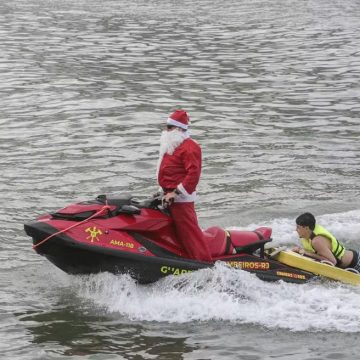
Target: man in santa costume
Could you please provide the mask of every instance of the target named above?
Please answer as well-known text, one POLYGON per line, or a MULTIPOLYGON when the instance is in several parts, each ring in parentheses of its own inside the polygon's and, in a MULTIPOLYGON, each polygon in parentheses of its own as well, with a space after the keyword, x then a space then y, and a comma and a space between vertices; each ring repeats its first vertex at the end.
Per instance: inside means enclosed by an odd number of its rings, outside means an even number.
POLYGON ((169 209, 174 222, 176 234, 179 241, 181 241, 190 258, 205 261, 211 261, 211 255, 206 241, 202 231, 199 227, 194 205, 196 197, 196 187, 200 179, 202 158, 201 149, 198 143, 191 139, 188 132, 189 120, 188 114, 182 110, 177 110, 168 117, 166 128, 162 133, 160 141, 160 154, 158 168, 158 182, 164 193, 163 201, 169 205, 169 209))

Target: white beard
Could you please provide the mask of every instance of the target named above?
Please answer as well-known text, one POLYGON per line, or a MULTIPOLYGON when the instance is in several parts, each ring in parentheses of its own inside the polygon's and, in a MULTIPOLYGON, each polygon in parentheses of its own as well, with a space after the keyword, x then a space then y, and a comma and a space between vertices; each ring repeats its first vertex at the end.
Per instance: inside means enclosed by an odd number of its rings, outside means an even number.
POLYGON ((160 147, 159 154, 161 158, 162 158, 165 153, 172 155, 177 147, 189 136, 184 132, 180 130, 175 129, 171 131, 164 130, 161 135, 160 142, 160 147))
POLYGON ((166 153, 170 155, 172 155, 176 149, 183 141, 189 137, 189 136, 188 132, 184 132, 181 130, 175 129, 171 131, 163 130, 161 136, 160 141, 159 158, 157 168, 157 174, 158 174, 161 162, 163 157, 166 153))

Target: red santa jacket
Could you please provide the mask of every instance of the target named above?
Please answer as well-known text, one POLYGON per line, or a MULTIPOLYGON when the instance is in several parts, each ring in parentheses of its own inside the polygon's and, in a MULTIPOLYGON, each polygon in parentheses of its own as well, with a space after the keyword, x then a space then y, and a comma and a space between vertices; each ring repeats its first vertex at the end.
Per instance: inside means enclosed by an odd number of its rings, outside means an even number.
POLYGON ((187 138, 177 147, 172 155, 165 154, 161 162, 158 174, 158 181, 160 186, 164 189, 177 189, 181 194, 175 198, 175 202, 193 202, 196 198, 196 187, 199 181, 201 172, 201 164, 202 158, 200 146, 195 141, 190 138, 187 138))

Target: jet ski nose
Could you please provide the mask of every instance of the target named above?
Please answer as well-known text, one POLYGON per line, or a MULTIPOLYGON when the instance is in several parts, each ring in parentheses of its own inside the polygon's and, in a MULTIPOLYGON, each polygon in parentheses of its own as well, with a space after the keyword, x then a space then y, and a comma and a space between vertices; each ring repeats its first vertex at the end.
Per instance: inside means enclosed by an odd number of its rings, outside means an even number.
POLYGON ((33 223, 27 223, 25 224, 24 225, 24 230, 27 235, 32 236, 34 229, 33 223))
MULTIPOLYGON (((37 221, 36 221, 24 224, 24 229, 26 234, 32 238, 33 246, 35 249, 35 246, 46 238, 50 235, 56 230, 47 226, 41 222, 37 221)), ((38 253, 37 249, 36 250, 38 253)))
POLYGON ((37 242, 41 241, 38 239, 39 240, 34 240, 38 238, 39 233, 36 227, 36 222, 30 222, 32 223, 28 223, 24 224, 24 230, 26 234, 32 238, 34 246, 37 242))

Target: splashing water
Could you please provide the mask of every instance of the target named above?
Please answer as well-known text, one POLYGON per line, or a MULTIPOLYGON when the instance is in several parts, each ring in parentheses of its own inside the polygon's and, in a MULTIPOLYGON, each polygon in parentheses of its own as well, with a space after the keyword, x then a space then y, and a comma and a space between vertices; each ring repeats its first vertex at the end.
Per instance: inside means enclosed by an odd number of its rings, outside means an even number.
POLYGON ((106 274, 75 278, 75 284, 79 296, 90 300, 98 307, 102 307, 106 312, 127 317, 134 321, 149 321, 179 323, 195 321, 228 321, 243 324, 254 324, 272 328, 281 328, 296 331, 329 331, 356 332, 360 331, 360 289, 335 282, 317 281, 303 285, 283 283, 269 283, 259 280, 255 275, 242 271, 231 269, 220 263, 212 269, 206 269, 177 277, 171 276, 151 285, 139 285, 127 275, 118 276, 106 274))

